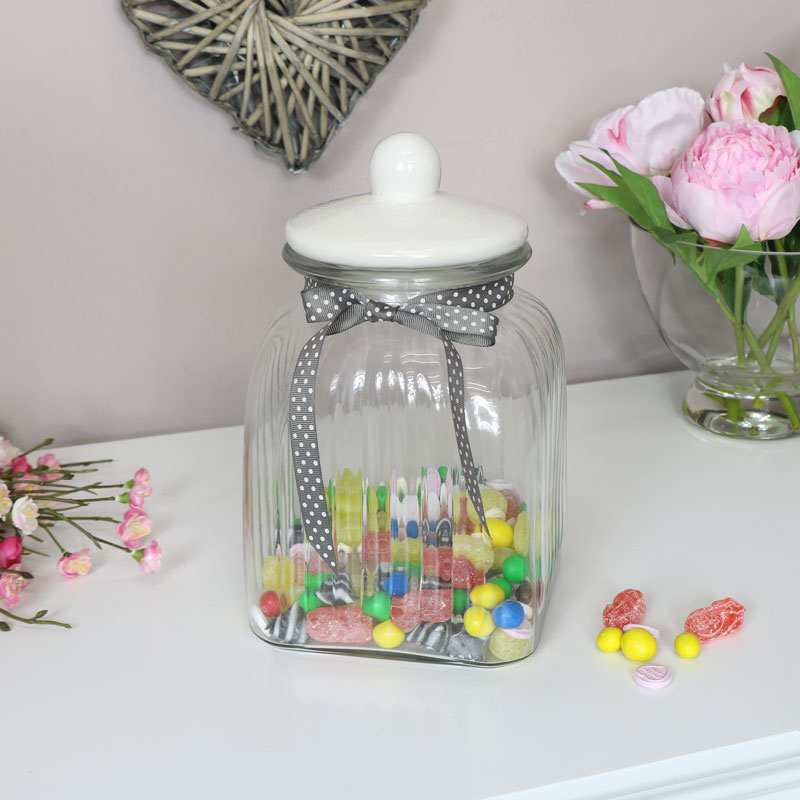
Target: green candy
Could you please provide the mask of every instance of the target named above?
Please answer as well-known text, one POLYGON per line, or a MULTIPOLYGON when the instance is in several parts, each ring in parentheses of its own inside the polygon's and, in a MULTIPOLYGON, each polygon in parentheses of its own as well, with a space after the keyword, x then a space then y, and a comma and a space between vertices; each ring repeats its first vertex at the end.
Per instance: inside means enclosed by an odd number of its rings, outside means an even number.
POLYGON ((323 605, 323 603, 317 598, 312 589, 308 588, 297 598, 297 603, 303 610, 307 614, 311 611, 323 605))
POLYGON ((382 484, 377 487, 376 491, 376 495, 378 503, 378 511, 386 511, 387 489, 385 485, 382 484))
POLYGON ((365 596, 362 600, 362 609, 364 613, 375 618, 381 622, 390 618, 391 614, 391 595, 384 592, 369 596, 365 596))
POLYGON ((446 481, 448 469, 446 466, 439 466, 438 471, 439 475, 442 482, 443 483, 446 481))
POLYGON ((421 575, 421 562, 413 563, 406 561, 394 561, 392 564, 394 570, 403 569, 410 576, 415 575, 419 578, 421 575))
POLYGON ((305 586, 313 593, 320 587, 325 580, 332 576, 332 573, 320 573, 313 575, 306 573, 305 578, 305 586))
POLYGON ((490 583, 494 583, 502 588, 505 594, 506 599, 511 596, 512 590, 512 586, 510 582, 505 577, 497 576, 489 580, 490 583))
POLYGON ((504 577, 513 584, 521 583, 528 572, 528 566, 525 558, 521 555, 515 553, 507 557, 504 561, 502 567, 502 572, 504 577))
POLYGON ((466 609, 468 602, 468 595, 466 589, 458 588, 453 590, 452 597, 452 609, 454 614, 461 614, 466 609))

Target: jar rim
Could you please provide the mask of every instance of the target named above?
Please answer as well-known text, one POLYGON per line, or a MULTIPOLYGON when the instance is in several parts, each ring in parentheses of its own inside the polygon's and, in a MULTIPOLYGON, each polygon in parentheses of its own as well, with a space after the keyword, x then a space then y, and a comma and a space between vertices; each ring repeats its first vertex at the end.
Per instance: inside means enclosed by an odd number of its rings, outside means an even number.
POLYGON ((426 292, 471 285, 499 279, 515 272, 527 263, 533 251, 527 240, 522 246, 511 252, 486 260, 463 264, 438 267, 427 265, 418 268, 408 267, 365 267, 319 261, 301 255, 288 244, 283 245, 282 257, 286 264, 303 276, 334 285, 345 286, 368 292, 421 294, 426 292))

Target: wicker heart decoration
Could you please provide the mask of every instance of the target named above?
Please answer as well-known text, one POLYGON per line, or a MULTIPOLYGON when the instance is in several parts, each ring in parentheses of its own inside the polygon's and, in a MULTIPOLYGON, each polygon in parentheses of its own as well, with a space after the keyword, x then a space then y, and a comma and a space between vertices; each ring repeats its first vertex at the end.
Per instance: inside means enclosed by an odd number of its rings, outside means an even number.
POLYGON ((409 37, 426 0, 121 0, 124 10, 138 28, 148 48, 164 58, 168 65, 190 86, 235 117, 237 128, 253 139, 258 149, 270 155, 280 155, 290 171, 305 170, 320 154, 352 110, 354 104, 409 37))

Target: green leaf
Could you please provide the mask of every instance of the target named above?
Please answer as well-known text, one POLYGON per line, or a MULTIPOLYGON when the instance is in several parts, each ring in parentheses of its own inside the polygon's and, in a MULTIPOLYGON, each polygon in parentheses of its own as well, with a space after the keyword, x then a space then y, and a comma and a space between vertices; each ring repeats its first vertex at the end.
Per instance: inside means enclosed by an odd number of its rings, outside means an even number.
POLYGON ((758 117, 758 121, 773 126, 782 126, 791 129, 792 125, 792 119, 791 110, 785 97, 778 97, 771 107, 762 112, 758 117))
POLYGON ((600 199, 610 203, 622 211, 637 222, 644 229, 649 230, 649 217, 642 207, 625 187, 582 183, 576 183, 579 187, 583 188, 600 199))
POLYGON ((639 203, 647 212, 652 220, 653 226, 672 230, 672 225, 668 217, 664 203, 660 196, 656 187, 650 178, 635 172, 629 169, 614 159, 608 152, 607 154, 617 169, 621 179, 639 203))
POLYGON ((777 303, 776 293, 776 289, 767 273, 765 259, 761 258, 751 266, 753 282, 753 289, 758 293, 777 303))
POLYGON ((777 58, 769 53, 766 54, 772 62, 783 84, 788 102, 791 111, 793 124, 791 129, 797 129, 800 125, 800 77, 797 75, 777 58))

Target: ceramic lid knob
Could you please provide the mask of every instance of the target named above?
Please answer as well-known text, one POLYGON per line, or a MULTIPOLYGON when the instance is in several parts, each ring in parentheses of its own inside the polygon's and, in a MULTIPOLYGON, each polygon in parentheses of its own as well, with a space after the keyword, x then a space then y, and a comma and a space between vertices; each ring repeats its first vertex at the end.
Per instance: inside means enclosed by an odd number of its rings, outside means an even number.
POLYGON ((435 195, 439 190, 441 174, 441 165, 438 151, 429 141, 420 135, 405 132, 392 135, 382 141, 374 150, 370 163, 371 192, 374 197, 392 202, 414 201, 435 195))

